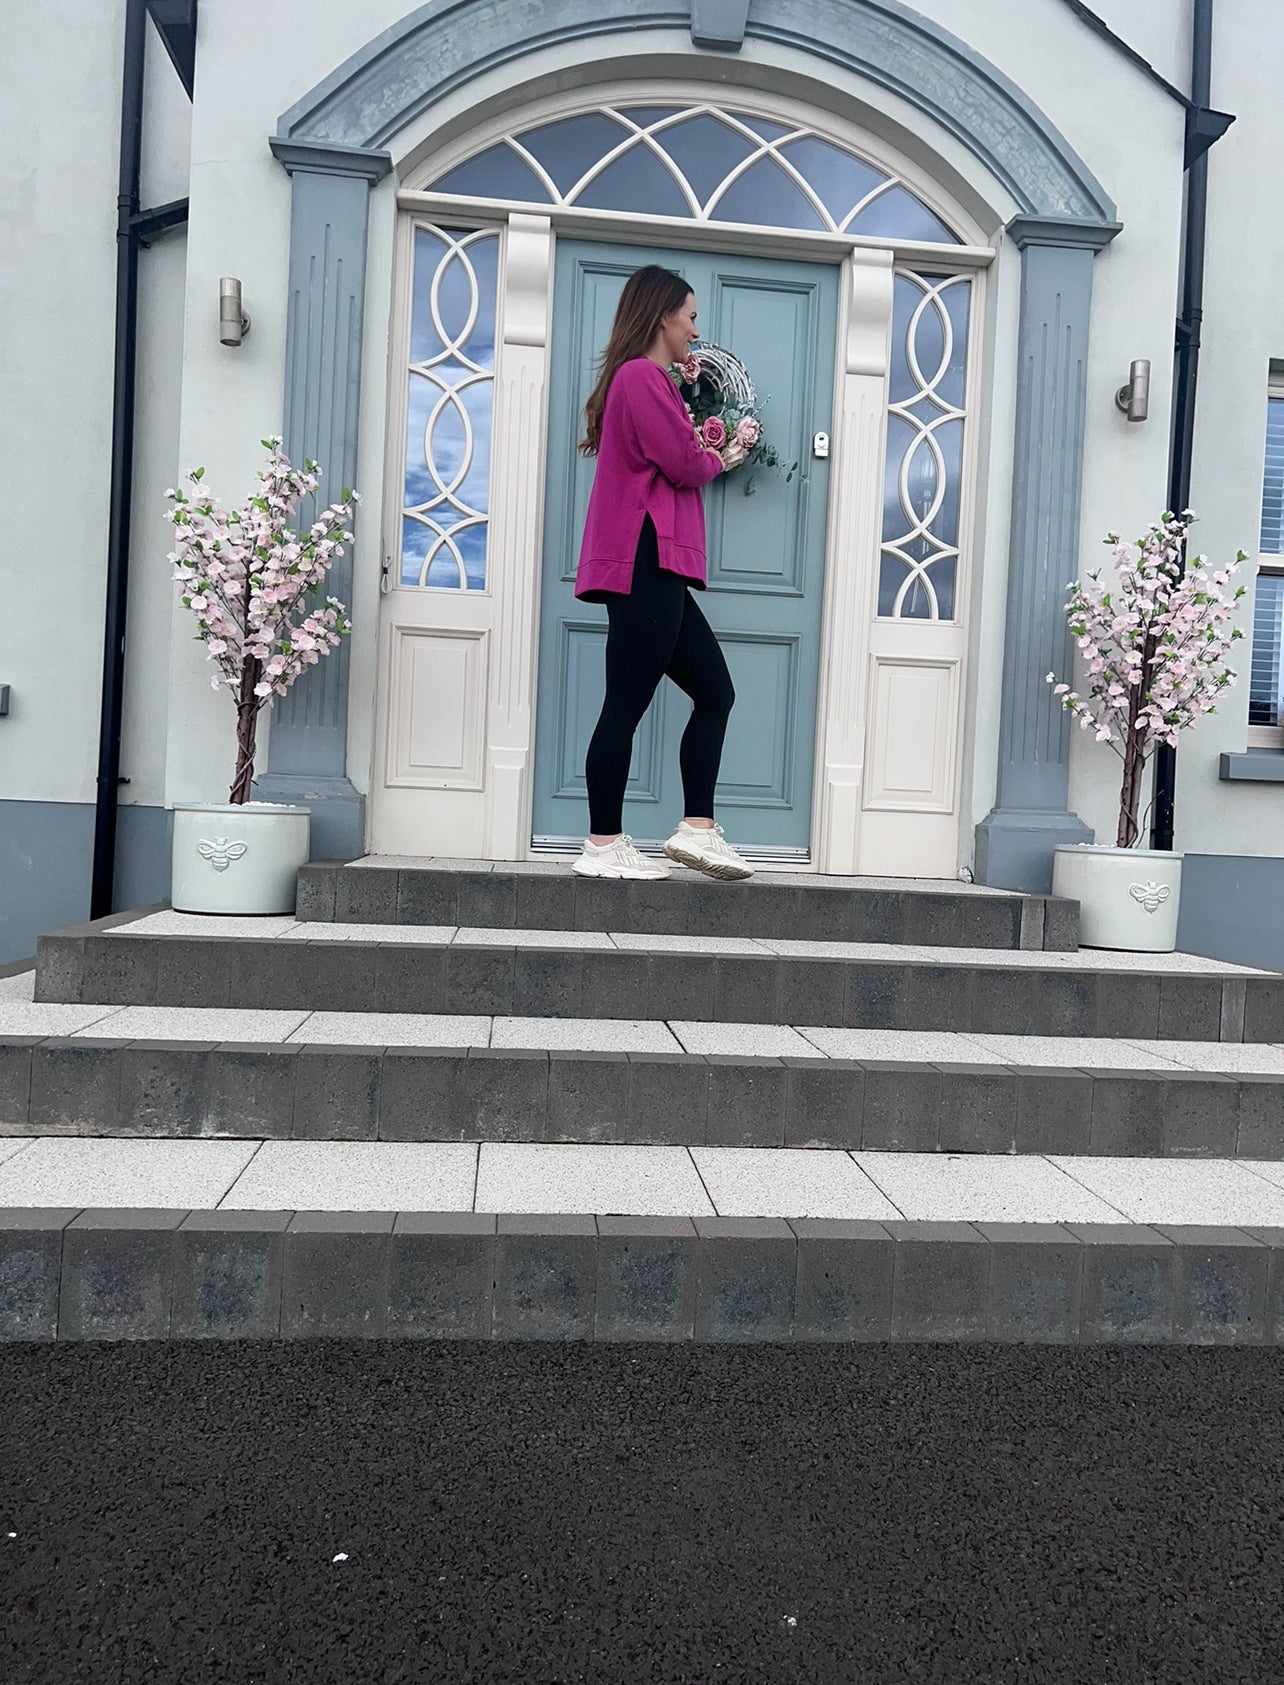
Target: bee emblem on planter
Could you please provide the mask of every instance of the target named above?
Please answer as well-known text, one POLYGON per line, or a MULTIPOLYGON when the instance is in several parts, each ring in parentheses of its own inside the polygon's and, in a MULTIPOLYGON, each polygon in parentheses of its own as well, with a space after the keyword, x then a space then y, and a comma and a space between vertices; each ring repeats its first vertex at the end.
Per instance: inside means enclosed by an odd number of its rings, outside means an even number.
POLYGON ((198 844, 198 852, 204 860, 208 861, 216 872, 225 872, 230 864, 242 858, 248 850, 248 844, 242 841, 222 837, 211 840, 201 840, 198 844))
POLYGON ((1153 915, 1171 896, 1170 886, 1153 881, 1147 884, 1132 884, 1129 888, 1130 896, 1143 907, 1146 912, 1153 915))

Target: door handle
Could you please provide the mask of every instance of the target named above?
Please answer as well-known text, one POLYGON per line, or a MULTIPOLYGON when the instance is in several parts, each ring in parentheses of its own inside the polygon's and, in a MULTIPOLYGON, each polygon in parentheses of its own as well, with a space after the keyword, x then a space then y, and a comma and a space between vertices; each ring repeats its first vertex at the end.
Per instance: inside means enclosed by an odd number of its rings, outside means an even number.
POLYGON ((819 430, 814 436, 812 443, 813 456, 818 459, 828 459, 830 452, 830 439, 828 433, 819 430))

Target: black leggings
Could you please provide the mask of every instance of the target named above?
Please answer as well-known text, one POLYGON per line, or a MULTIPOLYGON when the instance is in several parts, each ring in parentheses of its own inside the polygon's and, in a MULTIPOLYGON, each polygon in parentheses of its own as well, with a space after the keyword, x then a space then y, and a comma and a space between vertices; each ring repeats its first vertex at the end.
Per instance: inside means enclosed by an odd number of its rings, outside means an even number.
POLYGON ((683 577, 659 567, 655 529, 648 515, 638 544, 630 594, 609 594, 605 700, 585 758, 591 833, 606 836, 623 831, 622 810, 636 729, 665 674, 691 698, 694 707, 681 739, 680 760, 686 816, 713 818, 715 791, 727 721, 736 696, 721 649, 683 577))

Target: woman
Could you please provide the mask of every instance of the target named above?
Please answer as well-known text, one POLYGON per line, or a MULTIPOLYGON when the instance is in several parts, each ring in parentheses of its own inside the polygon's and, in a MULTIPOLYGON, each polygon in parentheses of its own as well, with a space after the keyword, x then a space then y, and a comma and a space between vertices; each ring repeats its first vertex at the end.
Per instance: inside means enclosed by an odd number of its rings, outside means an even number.
POLYGON ((720 453, 701 444, 669 371, 688 357, 697 334, 695 298, 684 278, 656 265, 632 274, 621 295, 597 384, 587 403, 583 454, 598 457, 575 586, 576 597, 607 604, 606 697, 585 758, 591 832, 572 871, 581 876, 653 880, 669 876, 666 863, 645 859, 622 829, 622 811, 635 731, 666 673, 691 699, 693 706, 679 753, 686 813, 663 849, 669 859, 721 879, 745 879, 753 874, 713 819, 715 785, 734 692, 723 654, 692 593, 707 583, 702 486, 744 459, 745 447, 730 442, 720 453))

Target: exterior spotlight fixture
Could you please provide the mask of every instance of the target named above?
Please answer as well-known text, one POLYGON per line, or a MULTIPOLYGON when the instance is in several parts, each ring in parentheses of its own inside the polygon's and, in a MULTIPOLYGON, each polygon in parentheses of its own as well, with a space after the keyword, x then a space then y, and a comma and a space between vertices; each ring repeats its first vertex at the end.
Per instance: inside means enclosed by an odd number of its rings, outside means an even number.
POLYGON ((1116 392, 1115 403, 1130 423, 1145 421, 1148 417, 1148 405, 1151 363, 1147 358, 1131 362, 1129 382, 1116 392))
POLYGON ((219 283, 219 331, 220 343, 227 346, 239 346, 251 325, 249 316, 243 312, 241 283, 238 278, 222 277, 219 283))

